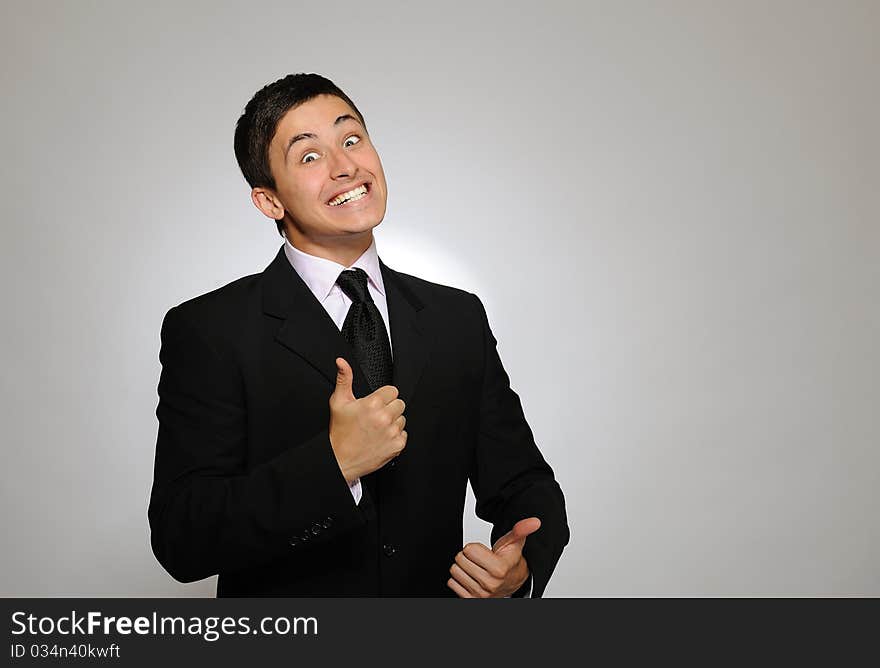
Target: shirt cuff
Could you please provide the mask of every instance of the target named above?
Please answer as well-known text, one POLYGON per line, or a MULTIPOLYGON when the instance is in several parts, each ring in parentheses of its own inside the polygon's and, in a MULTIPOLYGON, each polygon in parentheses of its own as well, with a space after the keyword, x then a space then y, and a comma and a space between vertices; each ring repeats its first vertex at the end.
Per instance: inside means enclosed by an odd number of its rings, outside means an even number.
POLYGON ((362 495, 362 487, 361 482, 359 478, 358 478, 349 485, 350 490, 354 499, 355 504, 358 505, 361 499, 362 495))

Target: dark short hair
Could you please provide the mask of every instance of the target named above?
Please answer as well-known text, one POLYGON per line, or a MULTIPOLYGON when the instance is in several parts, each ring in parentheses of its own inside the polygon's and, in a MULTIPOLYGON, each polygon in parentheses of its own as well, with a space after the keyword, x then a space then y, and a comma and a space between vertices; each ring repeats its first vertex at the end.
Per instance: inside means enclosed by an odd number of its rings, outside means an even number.
MULTIPOLYGON (((298 73, 288 75, 260 89, 247 104, 236 125, 234 140, 235 155, 243 175, 251 188, 259 187, 276 188, 276 184, 271 172, 269 162, 269 147, 281 118, 290 110, 320 95, 333 95, 345 101, 358 116, 366 129, 363 116, 349 97, 329 79, 314 73, 298 73)), ((276 220, 279 233, 283 234, 283 220, 276 220)))

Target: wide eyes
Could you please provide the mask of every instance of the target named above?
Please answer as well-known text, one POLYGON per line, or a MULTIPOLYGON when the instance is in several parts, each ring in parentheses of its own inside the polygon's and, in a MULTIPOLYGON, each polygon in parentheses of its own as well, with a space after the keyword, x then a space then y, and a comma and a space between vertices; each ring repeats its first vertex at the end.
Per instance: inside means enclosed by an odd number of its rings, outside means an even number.
MULTIPOLYGON (((316 151, 310 151, 302 156, 301 162, 305 164, 318 159, 321 155, 316 151)), ((357 135, 349 135, 343 142, 343 147, 350 147, 360 142, 361 138, 357 135)))

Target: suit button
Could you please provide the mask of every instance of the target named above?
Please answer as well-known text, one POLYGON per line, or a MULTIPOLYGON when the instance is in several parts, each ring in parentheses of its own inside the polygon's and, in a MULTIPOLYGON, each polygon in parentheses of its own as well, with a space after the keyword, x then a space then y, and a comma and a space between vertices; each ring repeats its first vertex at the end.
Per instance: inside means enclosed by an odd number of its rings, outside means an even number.
POLYGON ((311 538, 310 534, 308 530, 306 530, 300 537, 301 541, 306 542, 311 538))
POLYGON ((290 541, 290 545, 294 547, 295 547, 301 542, 299 537, 294 536, 290 541))
POLYGON ((391 557, 395 555, 397 550, 392 544, 385 543, 382 548, 384 553, 386 557, 391 557))
POLYGON ((332 526, 333 522, 333 518, 329 516, 323 521, 322 525, 325 529, 329 529, 332 526))
POLYGON ((319 535, 322 531, 322 527, 317 523, 315 523, 311 528, 311 533, 315 536, 319 535))

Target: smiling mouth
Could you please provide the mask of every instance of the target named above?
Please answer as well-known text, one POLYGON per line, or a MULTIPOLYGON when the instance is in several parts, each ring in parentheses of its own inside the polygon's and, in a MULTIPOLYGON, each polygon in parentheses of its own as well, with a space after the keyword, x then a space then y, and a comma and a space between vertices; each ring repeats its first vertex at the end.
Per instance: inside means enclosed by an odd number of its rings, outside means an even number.
POLYGON ((369 183, 364 183, 359 186, 354 188, 351 190, 341 194, 326 203, 330 206, 339 206, 348 202, 358 201, 369 194, 369 183))

